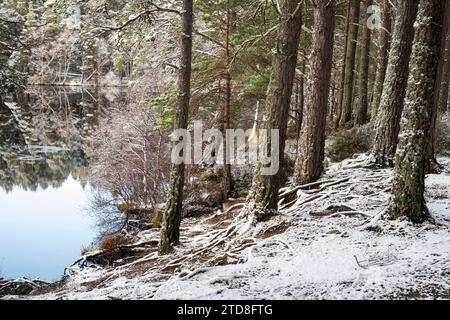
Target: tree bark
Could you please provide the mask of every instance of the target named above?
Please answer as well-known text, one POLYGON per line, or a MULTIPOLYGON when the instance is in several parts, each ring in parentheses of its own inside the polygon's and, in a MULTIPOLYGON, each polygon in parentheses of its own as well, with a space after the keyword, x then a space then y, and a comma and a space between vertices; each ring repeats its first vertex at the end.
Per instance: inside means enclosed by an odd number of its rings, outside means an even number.
POLYGON ((368 27, 366 21, 368 21, 369 16, 367 11, 370 5, 372 5, 372 0, 365 0, 364 5, 364 19, 362 25, 363 30, 362 39, 362 44, 360 56, 360 62, 358 80, 358 97, 357 112, 355 118, 355 124, 359 126, 363 125, 367 123, 368 107, 369 102, 368 91, 369 71, 370 53, 371 35, 371 31, 368 27))
POLYGON ((339 82, 340 88, 336 111, 335 127, 338 128, 339 126, 342 114, 342 109, 344 93, 345 79, 346 62, 348 46, 349 33, 350 19, 350 15, 351 3, 349 2, 347 6, 346 24, 345 31, 345 40, 343 52, 342 63, 340 77, 339 82))
POLYGON ((443 113, 448 111, 449 96, 450 74, 450 18, 446 18, 448 19, 447 32, 446 45, 444 65, 443 72, 443 77, 441 85, 441 91, 439 101, 439 110, 443 113))
POLYGON ((226 130, 230 129, 231 117, 231 105, 232 83, 232 79, 230 67, 231 54, 230 51, 231 21, 232 16, 231 11, 227 8, 226 19, 225 46, 225 71, 224 69, 225 77, 225 104, 223 112, 223 131, 225 134, 223 141, 223 151, 224 174, 223 187, 223 196, 224 200, 229 199, 232 188, 232 179, 231 166, 229 156, 229 144, 232 143, 227 140, 226 130))
POLYGON ((332 72, 331 80, 330 85, 331 86, 330 90, 331 90, 330 94, 328 112, 329 121, 332 123, 333 123, 335 115, 336 115, 336 89, 336 72, 332 72))
POLYGON ((373 99, 371 107, 371 119, 376 120, 377 115, 379 107, 381 101, 381 97, 383 90, 383 86, 385 79, 388 62, 389 53, 390 47, 390 40, 392 28, 391 9, 390 0, 383 0, 382 9, 382 27, 379 31, 379 52, 377 64, 377 69, 375 82, 374 84, 373 99))
MULTIPOLYGON (((193 0, 183 0, 183 7, 181 21, 182 25, 181 46, 181 58, 179 70, 177 106, 176 125, 176 129, 187 129, 188 125, 189 108, 190 102, 192 58, 192 42, 193 20, 193 0)), ((166 254, 172 251, 172 245, 179 243, 180 235, 180 226, 182 218, 182 213, 183 195, 185 180, 185 163, 172 166, 170 187, 165 210, 163 217, 159 250, 161 254, 166 254)))
MULTIPOLYGON (((272 154, 272 158, 278 156, 274 161, 279 161, 279 167, 284 169, 284 154, 286 139, 288 115, 292 94, 293 83, 297 61, 300 34, 302 23, 303 0, 285 0, 281 2, 281 14, 276 47, 273 60, 273 69, 266 102, 266 120, 264 127, 269 133, 269 137, 267 137, 267 145, 270 150, 272 143, 270 135, 270 131, 274 129, 279 131, 279 155, 272 154)), ((251 189, 247 201, 247 210, 255 215, 258 221, 262 221, 266 220, 276 213, 278 205, 278 193, 282 183, 283 174, 279 172, 273 175, 262 175, 261 171, 264 165, 260 161, 256 169, 251 189)))
POLYGON ((344 89, 343 94, 342 113, 340 121, 340 126, 343 127, 347 125, 352 119, 352 107, 354 84, 354 80, 356 56, 360 10, 360 0, 350 0, 350 9, 349 32, 347 42, 347 49, 345 65, 344 89))
MULTIPOLYGON (((450 87, 446 89, 448 90, 447 94, 448 92, 447 107, 446 109, 448 113, 450 109, 450 87)), ((449 87, 450 85, 450 74, 449 76, 449 87)))
POLYGON ((399 0, 398 2, 396 18, 390 53, 379 111, 376 122, 376 132, 373 153, 376 163, 381 166, 393 166, 400 128, 400 124, 407 84, 411 51, 414 34, 414 24, 417 14, 419 0, 399 0))
POLYGON ((393 218, 407 217, 415 223, 420 223, 426 220, 429 214, 424 200, 425 178, 425 172, 428 144, 431 137, 431 128, 434 109, 434 97, 437 85, 436 80, 440 49, 445 2, 441 0, 422 0, 420 3, 417 21, 415 25, 416 30, 410 68, 411 72, 409 76, 404 115, 402 122, 402 134, 400 138, 399 149, 396 156, 396 173, 393 188, 394 199, 389 211, 393 218))
POLYGON ((294 177, 294 183, 300 185, 312 182, 320 177, 323 171, 326 123, 328 104, 333 56, 335 16, 335 4, 334 0, 319 0, 315 1, 314 20, 313 47, 310 59, 310 77, 308 82, 305 124, 300 140, 298 152, 299 156, 296 163, 296 171, 294 177))
MULTIPOLYGON (((432 119, 431 136, 431 140, 428 147, 427 172, 432 173, 436 173, 440 171, 439 165, 436 156, 435 152, 436 142, 436 129, 438 114, 441 110, 440 103, 444 103, 440 100, 441 96, 441 86, 445 78, 448 78, 448 64, 446 67, 446 48, 448 25, 449 20, 450 0, 442 0, 445 2, 445 6, 443 22, 443 26, 441 44, 441 50, 439 54, 439 61, 437 74, 436 81, 437 84, 435 90, 436 90, 434 98, 434 110, 432 119)), ((446 87, 448 88, 448 84, 446 87)))
POLYGON ((296 139, 298 140, 300 136, 303 125, 304 109, 304 100, 305 102, 304 93, 305 76, 306 68, 306 60, 305 62, 303 58, 300 66, 300 70, 301 74, 298 80, 298 82, 296 86, 296 91, 295 100, 296 98, 295 107, 295 113, 297 118, 296 125, 296 135, 297 133, 296 139))

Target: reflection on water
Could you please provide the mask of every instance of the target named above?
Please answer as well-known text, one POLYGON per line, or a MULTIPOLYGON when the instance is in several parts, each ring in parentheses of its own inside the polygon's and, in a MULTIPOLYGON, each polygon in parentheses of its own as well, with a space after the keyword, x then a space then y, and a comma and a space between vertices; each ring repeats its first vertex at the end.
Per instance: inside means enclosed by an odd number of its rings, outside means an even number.
POLYGON ((9 192, 0 189, 0 204, 1 208, 0 219, 1 230, 0 235, 0 262, 2 276, 6 278, 16 278, 24 276, 32 278, 36 277, 50 281, 57 280, 62 275, 64 268, 73 263, 74 259, 80 255, 82 245, 89 245, 96 233, 92 229, 93 223, 87 214, 83 214, 83 206, 86 206, 89 194, 89 187, 83 188, 79 182, 70 177, 62 185, 45 189, 39 188, 34 191, 27 191, 19 187, 15 187, 9 192))
POLYGON ((29 89, 5 100, 5 105, 0 106, 0 277, 15 278, 20 276, 37 277, 47 280, 55 280, 61 276, 65 267, 78 257, 82 246, 90 244, 95 236, 91 219, 83 210, 91 193, 86 177, 88 173, 90 139, 100 119, 107 114, 108 107, 117 96, 106 97, 84 89, 77 91, 69 91, 63 88, 46 88, 41 87, 29 89))

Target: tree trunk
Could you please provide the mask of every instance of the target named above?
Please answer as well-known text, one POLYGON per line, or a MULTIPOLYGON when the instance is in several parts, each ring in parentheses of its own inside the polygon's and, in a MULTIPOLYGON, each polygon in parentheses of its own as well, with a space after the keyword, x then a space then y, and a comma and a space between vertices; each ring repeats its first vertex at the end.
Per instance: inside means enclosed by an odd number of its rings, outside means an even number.
POLYGON ((377 115, 381 100, 381 96, 383 91, 383 86, 385 79, 390 47, 390 40, 392 28, 391 9, 390 0, 383 0, 382 11, 382 26, 379 32, 379 51, 377 64, 377 68, 376 79, 374 85, 373 95, 373 99, 371 107, 371 119, 376 120, 377 115))
MULTIPOLYGON (((448 69, 446 66, 446 49, 447 35, 449 16, 450 4, 450 0, 443 0, 445 3, 445 14, 443 20, 443 26, 441 44, 441 50, 439 54, 439 61, 437 74, 436 81, 436 90, 434 98, 434 110, 432 119, 431 136, 431 140, 428 147, 427 172, 432 173, 436 173, 440 171, 439 165, 436 156, 435 152, 436 136, 436 129, 438 114, 441 110, 440 106, 441 100, 441 85, 444 81, 445 78, 448 78, 448 69)), ((448 88, 448 84, 446 87, 448 88)))
POLYGON ((230 66, 230 61, 231 57, 230 48, 231 24, 231 20, 232 16, 231 12, 228 8, 226 15, 226 24, 225 47, 225 104, 223 112, 223 132, 225 133, 225 137, 223 140, 223 155, 224 169, 223 192, 223 196, 224 200, 229 199, 232 187, 232 179, 231 166, 229 156, 229 144, 232 143, 227 140, 226 130, 230 129, 231 115, 231 108, 232 80, 230 66))
POLYGON ((379 111, 376 122, 376 132, 373 153, 376 164, 383 166, 392 166, 397 146, 400 124, 407 84, 412 44, 414 36, 414 23, 416 18, 419 0, 399 0, 398 2, 396 18, 390 53, 379 111))
MULTIPOLYGON (((377 71, 377 61, 373 57, 373 52, 369 57, 369 66, 368 87, 368 100, 369 98, 368 105, 368 118, 371 116, 370 111, 371 104, 373 103, 373 99, 374 87, 377 71)), ((371 50, 370 48, 371 52, 373 48, 371 43, 371 50)), ((367 120, 370 121, 370 119, 367 120)))
POLYGON ((418 16, 415 28, 416 30, 411 61, 411 72, 409 76, 404 115, 402 123, 402 133, 399 145, 399 150, 396 156, 396 173, 393 188, 394 199, 389 212, 395 218, 406 216, 415 223, 422 223, 428 216, 428 211, 426 207, 424 196, 425 182, 425 171, 428 145, 431 135, 431 127, 434 108, 434 100, 438 62, 441 44, 441 39, 445 2, 441 0, 422 0, 420 3, 418 16))
POLYGON ((441 91, 439 101, 439 110, 443 113, 448 111, 449 96, 450 74, 450 18, 446 18, 448 19, 447 32, 446 45, 444 65, 443 72, 443 77, 441 85, 441 91))
POLYGON ((367 123, 368 107, 369 102, 368 99, 369 64, 370 58, 371 32, 367 25, 366 21, 370 18, 367 12, 370 5, 372 5, 372 0, 365 0, 364 5, 364 12, 365 10, 364 19, 362 25, 363 30, 362 39, 362 44, 360 56, 360 61, 358 83, 358 98, 357 111, 355 119, 355 124, 360 126, 367 123))
MULTIPOLYGON (((176 125, 176 129, 187 129, 188 124, 191 84, 192 48, 193 10, 193 0, 183 0, 182 22, 181 49, 181 58, 179 71, 176 125)), ((179 244, 180 234, 180 227, 182 216, 183 195, 185 178, 185 163, 178 165, 173 165, 171 175, 171 179, 165 211, 163 217, 159 250, 161 254, 168 254, 172 249, 172 244, 179 244)))
POLYGON ((296 135, 297 133, 296 139, 298 140, 299 139, 303 124, 304 108, 304 99, 305 101, 304 94, 305 75, 306 69, 306 63, 304 59, 302 59, 300 67, 300 70, 301 74, 298 81, 296 92, 296 104, 295 102, 296 108, 295 106, 297 120, 296 123, 296 135))
POLYGON ((312 182, 320 177, 323 171, 326 123, 332 64, 333 57, 335 14, 335 5, 334 0, 318 0, 315 2, 314 19, 313 48, 310 58, 310 78, 307 85, 307 110, 305 120, 305 125, 300 139, 296 171, 294 178, 294 183, 299 185, 312 182))
MULTIPOLYGON (((266 102, 266 122, 263 129, 268 130, 267 145, 270 150, 272 147, 272 139, 270 136, 270 130, 279 130, 279 154, 271 154, 273 161, 279 161, 279 168, 284 168, 284 152, 286 140, 287 123, 288 119, 287 115, 289 110, 292 95, 293 83, 297 61, 300 34, 302 23, 302 14, 303 0, 284 0, 281 7, 282 13, 280 19, 280 24, 278 32, 276 49, 274 54, 273 63, 273 69, 266 102)), ((279 170, 276 174, 270 175, 263 175, 262 172, 264 165, 259 161, 254 177, 252 187, 249 195, 247 199, 247 209, 256 216, 257 220, 262 221, 268 219, 277 211, 278 197, 278 193, 282 183, 283 174, 279 170)))
MULTIPOLYGON (((450 110, 450 87, 446 89, 448 90, 447 94, 448 92, 447 107, 446 109, 448 113, 450 110)), ((450 73, 449 75, 449 87, 450 85, 450 73)))
POLYGON ((336 111, 335 106, 336 108, 336 72, 332 72, 332 74, 330 82, 331 89, 329 101, 328 106, 328 113, 329 121, 332 123, 334 120, 335 113, 336 111))
POLYGON ((345 65, 344 88, 343 94, 342 113, 340 121, 340 126, 343 127, 351 121, 352 115, 352 107, 354 83, 355 65, 359 24, 360 8, 360 0, 350 0, 350 9, 349 32, 347 42, 347 49, 345 65))
POLYGON ((345 40, 343 52, 342 63, 340 76, 339 83, 340 87, 339 95, 339 99, 337 104, 336 113, 337 116, 335 120, 335 127, 338 128, 340 123, 342 113, 342 109, 344 93, 345 79, 346 61, 348 46, 349 33, 350 19, 350 12, 351 6, 350 1, 347 6, 346 24, 345 33, 345 40))

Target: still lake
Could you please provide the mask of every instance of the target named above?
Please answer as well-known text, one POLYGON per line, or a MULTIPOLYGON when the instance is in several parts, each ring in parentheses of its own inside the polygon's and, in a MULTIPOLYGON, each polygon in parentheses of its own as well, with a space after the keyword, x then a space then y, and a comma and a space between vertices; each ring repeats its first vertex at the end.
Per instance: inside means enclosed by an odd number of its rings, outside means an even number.
POLYGON ((95 222, 85 211, 84 207, 88 204, 90 187, 84 187, 77 181, 70 176, 61 186, 44 189, 40 187, 34 191, 28 191, 16 186, 9 194, 4 190, 0 190, 0 201, 1 205, 0 220, 1 231, 0 236, 0 276, 8 279, 25 276, 29 278, 38 278, 50 281, 58 280, 66 267, 73 263, 76 257, 80 256, 82 246, 88 246, 95 238, 95 222))
POLYGON ((115 95, 106 98, 86 89, 50 88, 31 88, 9 97, 4 97, 5 105, 0 106, 0 278, 11 279, 20 277, 37 278, 49 281, 59 280, 63 276, 65 267, 71 265, 81 254, 82 248, 91 245, 98 235, 95 218, 87 212, 92 191, 88 181, 90 160, 87 155, 91 137, 101 118, 106 116, 115 95))

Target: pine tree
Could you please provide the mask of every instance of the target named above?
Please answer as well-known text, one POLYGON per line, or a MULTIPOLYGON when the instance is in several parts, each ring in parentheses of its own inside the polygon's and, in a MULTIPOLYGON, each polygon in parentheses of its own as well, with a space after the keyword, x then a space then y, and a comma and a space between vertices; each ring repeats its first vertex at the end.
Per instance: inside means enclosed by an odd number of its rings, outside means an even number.
POLYGON ((444 0, 445 4, 443 23, 443 29, 441 43, 441 49, 439 53, 439 60, 436 79, 436 83, 434 101, 434 110, 432 119, 431 136, 431 140, 428 147, 427 172, 435 173, 440 171, 440 167, 436 157, 436 151, 435 151, 437 123, 438 115, 442 110, 441 105, 446 104, 446 102, 442 101, 442 95, 445 95, 445 88, 448 88, 448 84, 445 85, 449 70, 446 56, 446 50, 447 36, 450 14, 450 0, 444 0), (441 91, 444 83, 444 92, 441 91))
POLYGON ((295 183, 299 185, 309 183, 319 178, 323 170, 325 139, 326 122, 331 74, 334 40, 335 10, 335 5, 334 1, 326 0, 319 0, 315 2, 314 15, 313 48, 309 58, 310 64, 310 73, 307 85, 307 96, 306 105, 307 107, 304 128, 299 143, 298 157, 296 165, 296 172, 294 176, 295 183))
POLYGON ((405 217, 416 223, 421 223, 429 216, 424 197, 425 185, 425 174, 428 144, 431 137, 431 128, 434 109, 434 97, 437 84, 436 80, 440 49, 445 3, 441 0, 421 0, 415 29, 415 33, 405 105, 405 110, 402 122, 402 131, 398 151, 396 155, 396 169, 393 187, 394 198, 389 212, 394 218, 405 217))
POLYGON ((357 110, 355 118, 355 124, 360 126, 366 124, 367 122, 369 99, 368 92, 369 70, 370 58, 371 32, 367 25, 367 22, 369 17, 368 13, 368 9, 372 4, 372 0, 365 0, 364 5, 364 18, 362 26, 363 31, 361 43, 360 63, 359 67, 358 78, 358 97, 357 110))
POLYGON ((356 52, 359 26, 360 6, 360 0, 350 0, 350 7, 349 26, 347 44, 347 50, 345 64, 345 75, 343 95, 342 112, 340 119, 340 126, 344 127, 351 121, 353 108, 352 107, 354 84, 354 80, 356 60, 356 52))
MULTIPOLYGON (((181 36, 181 58, 179 70, 176 127, 178 129, 187 129, 188 125, 189 107, 190 103, 192 54, 193 22, 193 0, 183 0, 183 4, 181 21, 182 25, 181 36)), ((185 163, 177 165, 173 165, 171 176, 170 189, 168 193, 167 201, 162 223, 160 245, 159 250, 161 254, 168 254, 172 249, 172 245, 179 243, 180 235, 180 228, 182 217, 182 210, 185 179, 185 163)))
MULTIPOLYGON (((225 59, 224 68, 225 92, 225 103, 222 116, 223 124, 223 132, 225 132, 229 129, 231 129, 231 111, 232 89, 231 60, 232 59, 231 52, 231 38, 233 29, 233 18, 234 14, 229 6, 229 1, 227 1, 227 6, 225 16, 225 30, 224 61, 225 59)), ((232 176, 230 160, 228 158, 231 141, 228 141, 226 134, 223 141, 224 159, 223 157, 224 169, 223 193, 224 199, 228 199, 230 197, 232 189, 232 176)))
MULTIPOLYGON (((196 46, 204 49, 198 50, 193 69, 193 104, 209 110, 214 118, 210 120, 224 132, 228 129, 232 129, 240 112, 246 112, 249 107, 253 107, 257 101, 265 97, 270 75, 271 52, 267 49, 274 41, 271 31, 277 22, 274 10, 267 10, 265 5, 261 5, 255 12, 251 3, 233 0, 222 0, 218 1, 202 0, 196 3, 196 8, 199 12, 198 17, 200 22, 195 32, 198 36, 196 46), (221 105, 220 112, 217 112, 217 105, 221 105)), ((231 167, 225 151, 223 157, 223 167, 222 192, 224 200, 234 194, 231 167)), ((228 141, 226 135, 223 140, 223 150, 227 150, 234 141, 228 141)), ((202 121, 206 123, 208 116, 203 115, 202 121)))
POLYGON ((440 112, 444 113, 449 111, 448 106, 450 102, 449 96, 450 76, 450 18, 447 28, 446 48, 444 54, 444 64, 442 73, 443 77, 442 80, 438 105, 440 112))
POLYGON ((419 0, 399 0, 398 3, 394 30, 389 58, 379 111, 376 122, 376 132, 373 150, 375 161, 378 165, 385 166, 385 165, 392 166, 397 144, 401 118, 408 77, 409 64, 414 33, 413 25, 416 18, 419 0))
POLYGON ((379 51, 377 63, 377 69, 375 83, 374 82, 373 98, 371 108, 371 119, 372 121, 376 120, 379 107, 381 101, 381 97, 383 90, 383 86, 385 79, 388 62, 389 53, 390 49, 390 42, 392 27, 392 10, 391 5, 389 0, 383 0, 382 3, 381 29, 379 31, 379 51))
MULTIPOLYGON (((279 167, 284 168, 284 155, 288 117, 286 116, 289 111, 297 61, 300 33, 302 25, 302 14, 303 0, 286 0, 281 3, 280 10, 280 25, 278 29, 277 43, 273 59, 273 72, 269 86, 266 102, 266 122, 264 127, 269 133, 269 137, 267 137, 267 145, 271 150, 271 143, 270 130, 279 130, 279 154, 271 154, 273 161, 279 161, 279 167)), ((278 193, 282 183, 282 173, 279 172, 273 175, 262 175, 263 164, 259 163, 255 172, 252 186, 247 201, 247 209, 260 221, 268 219, 276 212, 278 205, 278 193)))
POLYGON ((342 114, 342 109, 344 94, 345 79, 346 61, 348 46, 348 42, 350 22, 350 14, 351 4, 352 3, 348 2, 347 7, 346 20, 344 33, 345 37, 342 60, 342 63, 340 67, 339 80, 339 94, 337 104, 336 111, 335 128, 339 127, 342 114))
POLYGON ((304 113, 305 93, 306 63, 305 59, 301 59, 298 70, 300 74, 297 78, 295 85, 294 83, 295 99, 293 108, 294 110, 294 117, 296 118, 295 125, 296 139, 298 140, 300 138, 300 134, 303 126, 304 118, 304 113))

